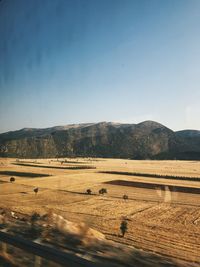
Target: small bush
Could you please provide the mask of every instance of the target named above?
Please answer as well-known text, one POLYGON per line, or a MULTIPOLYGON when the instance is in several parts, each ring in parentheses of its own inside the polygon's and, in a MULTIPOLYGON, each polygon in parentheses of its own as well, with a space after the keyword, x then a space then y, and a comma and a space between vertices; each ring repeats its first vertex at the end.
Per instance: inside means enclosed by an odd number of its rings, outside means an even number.
POLYGON ((102 195, 107 193, 107 189, 105 188, 103 188, 99 190, 99 194, 103 194, 102 195))
POLYGON ((35 188, 32 190, 36 193, 34 194, 37 194, 39 190, 38 186, 37 188, 35 188))
POLYGON ((128 195, 124 194, 123 197, 124 200, 128 200, 128 195))
POLYGON ((10 180, 11 184, 13 182, 15 182, 15 178, 13 177, 11 177, 10 180))

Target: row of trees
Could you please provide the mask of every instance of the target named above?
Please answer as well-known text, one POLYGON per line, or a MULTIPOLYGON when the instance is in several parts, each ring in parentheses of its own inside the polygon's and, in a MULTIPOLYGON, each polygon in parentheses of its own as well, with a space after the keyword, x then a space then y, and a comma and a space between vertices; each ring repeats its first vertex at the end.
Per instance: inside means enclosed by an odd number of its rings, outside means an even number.
POLYGON ((115 171, 100 171, 100 173, 114 174, 119 175, 136 176, 144 177, 155 178, 172 179, 180 180, 193 181, 200 181, 200 177, 188 176, 181 176, 165 174, 149 173, 143 173, 133 172, 115 171))
MULTIPOLYGON (((103 188, 99 190, 99 194, 102 195, 106 194, 107 193, 108 193, 106 188, 103 188)), ((91 189, 87 189, 86 192, 86 194, 91 195, 92 194, 92 190, 91 189)), ((128 200, 128 195, 124 194, 122 198, 125 200, 128 200)))
MULTIPOLYGON (((107 193, 107 189, 105 188, 103 188, 99 190, 99 194, 102 195, 106 194, 107 193)), ((90 195, 92 194, 92 190, 91 189, 87 189, 86 192, 89 196, 90 195)))

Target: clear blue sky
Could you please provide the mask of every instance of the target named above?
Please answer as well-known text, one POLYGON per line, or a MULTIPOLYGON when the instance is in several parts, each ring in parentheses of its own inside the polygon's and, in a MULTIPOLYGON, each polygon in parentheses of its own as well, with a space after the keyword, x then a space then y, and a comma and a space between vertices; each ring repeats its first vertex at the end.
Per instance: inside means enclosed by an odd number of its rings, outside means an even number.
POLYGON ((175 130, 189 128, 200 129, 200 0, 194 0, 42 0, 1 0, 0 5, 0 132, 28 127, 44 127, 74 123, 108 121, 135 123, 147 120, 155 120, 175 130))

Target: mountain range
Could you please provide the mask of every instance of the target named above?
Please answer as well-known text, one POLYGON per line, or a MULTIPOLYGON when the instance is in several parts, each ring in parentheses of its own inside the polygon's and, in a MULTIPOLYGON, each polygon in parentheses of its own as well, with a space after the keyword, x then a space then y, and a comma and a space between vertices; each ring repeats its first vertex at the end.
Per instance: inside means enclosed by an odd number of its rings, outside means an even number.
POLYGON ((161 124, 153 121, 146 121, 136 124, 127 124, 107 122, 78 124, 73 124, 42 129, 34 128, 26 128, 16 131, 12 131, 0 134, 0 156, 5 157, 32 158, 69 157, 81 156, 92 157, 104 157, 119 158, 142 159, 175 159, 196 160, 200 159, 200 131, 194 130, 173 131, 161 124))

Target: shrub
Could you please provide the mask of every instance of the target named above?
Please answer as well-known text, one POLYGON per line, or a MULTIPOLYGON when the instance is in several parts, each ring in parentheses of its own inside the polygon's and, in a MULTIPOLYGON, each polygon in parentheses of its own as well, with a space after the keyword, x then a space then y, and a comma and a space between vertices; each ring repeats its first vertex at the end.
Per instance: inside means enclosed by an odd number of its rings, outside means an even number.
POLYGON ((123 197, 124 200, 128 200, 128 195, 124 194, 123 197))
POLYGON ((11 177, 10 180, 11 184, 13 182, 15 182, 15 178, 13 177, 11 177))
POLYGON ((87 194, 91 195, 92 194, 92 190, 91 189, 87 189, 86 192, 87 194))
POLYGON ((106 193, 107 193, 107 189, 105 188, 103 188, 99 190, 99 194, 103 194, 102 195, 106 193))
POLYGON ((39 190, 38 186, 37 188, 35 188, 32 190, 36 193, 34 194, 37 194, 39 190))

